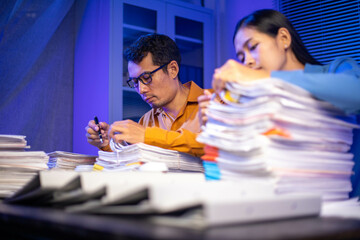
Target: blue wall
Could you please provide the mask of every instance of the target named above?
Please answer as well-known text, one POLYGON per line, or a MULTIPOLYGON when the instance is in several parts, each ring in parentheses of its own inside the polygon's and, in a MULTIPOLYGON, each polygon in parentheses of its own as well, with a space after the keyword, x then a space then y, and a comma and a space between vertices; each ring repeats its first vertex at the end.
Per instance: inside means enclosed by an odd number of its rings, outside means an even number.
POLYGON ((97 115, 100 121, 108 122, 109 110, 109 37, 110 1, 98 0, 89 0, 84 13, 75 48, 74 90, 73 144, 73 152, 80 153, 97 155, 98 149, 87 143, 85 128, 90 120, 92 120, 97 115))
POLYGON ((243 0, 228 0, 224 1, 220 0, 215 2, 217 2, 214 10, 216 11, 216 24, 217 50, 216 48, 217 56, 217 67, 218 67, 225 63, 228 59, 232 58, 235 59, 236 57, 234 48, 232 40, 235 27, 238 21, 243 17, 247 15, 256 10, 265 8, 274 9, 273 0, 257 0, 253 1, 243 0))

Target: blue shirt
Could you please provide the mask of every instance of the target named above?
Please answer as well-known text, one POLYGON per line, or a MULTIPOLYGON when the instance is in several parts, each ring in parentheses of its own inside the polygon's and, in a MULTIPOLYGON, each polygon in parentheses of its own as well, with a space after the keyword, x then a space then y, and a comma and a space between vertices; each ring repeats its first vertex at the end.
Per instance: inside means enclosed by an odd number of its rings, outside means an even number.
MULTIPOLYGON (((288 71, 274 71, 271 73, 271 77, 279 78, 285 81, 301 87, 313 94, 317 98, 331 103, 344 111, 348 114, 352 114, 353 123, 360 124, 360 68, 356 62, 356 61, 350 58, 338 58, 326 65, 316 65, 306 64, 304 70, 288 71)), ((354 133, 353 143, 351 151, 354 155, 354 160, 355 164, 354 169, 355 174, 352 177, 353 190, 350 196, 360 196, 360 130, 355 128, 354 133)))

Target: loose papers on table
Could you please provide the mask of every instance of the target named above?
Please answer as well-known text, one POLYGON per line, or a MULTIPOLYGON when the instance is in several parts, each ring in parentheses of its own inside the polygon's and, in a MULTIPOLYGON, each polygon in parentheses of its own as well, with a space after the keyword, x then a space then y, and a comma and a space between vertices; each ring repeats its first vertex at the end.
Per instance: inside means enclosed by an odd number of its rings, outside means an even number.
POLYGON ((109 152, 99 151, 99 156, 96 161, 95 168, 96 170, 107 171, 121 171, 142 169, 146 170, 147 166, 152 166, 155 171, 183 171, 202 172, 203 168, 201 163, 201 159, 188 154, 172 150, 165 149, 158 147, 149 145, 142 143, 138 143, 132 145, 124 146, 120 148, 114 149, 114 152, 109 152))
POLYGON ((80 171, 84 168, 88 170, 90 167, 90 171, 91 170, 96 159, 96 156, 81 154, 62 151, 56 151, 54 152, 48 153, 49 158, 50 157, 48 165, 50 169, 54 168, 65 169, 74 169, 80 171))

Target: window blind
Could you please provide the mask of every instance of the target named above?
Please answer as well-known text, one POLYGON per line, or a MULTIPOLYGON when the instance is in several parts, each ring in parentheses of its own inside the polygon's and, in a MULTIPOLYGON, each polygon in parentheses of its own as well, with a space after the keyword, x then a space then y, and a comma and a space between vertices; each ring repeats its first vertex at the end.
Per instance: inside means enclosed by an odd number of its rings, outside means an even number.
POLYGON ((317 60, 323 64, 327 63, 340 56, 348 56, 353 58, 360 64, 360 14, 359 10, 360 0, 276 0, 274 3, 276 8, 286 16, 292 23, 300 35, 305 45, 309 51, 317 60))

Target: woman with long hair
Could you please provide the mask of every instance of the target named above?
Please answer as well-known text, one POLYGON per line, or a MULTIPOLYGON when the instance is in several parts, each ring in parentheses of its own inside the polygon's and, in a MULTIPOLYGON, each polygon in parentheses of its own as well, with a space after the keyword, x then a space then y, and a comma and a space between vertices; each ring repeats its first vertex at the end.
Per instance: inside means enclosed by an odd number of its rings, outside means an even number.
MULTIPOLYGON (((258 79, 274 77, 301 87, 311 93, 317 98, 331 103, 348 114, 360 114, 360 69, 355 60, 341 57, 334 60, 330 64, 322 65, 311 56, 302 42, 300 37, 288 19, 281 13, 275 10, 265 9, 256 11, 240 20, 236 26, 233 38, 233 41, 238 61, 233 60, 229 60, 221 67, 215 70, 212 84, 216 94, 225 89, 226 82, 232 82, 255 81, 258 79)), ((206 109, 211 97, 210 91, 206 93, 198 98, 200 108, 199 112, 202 123, 207 122, 206 109)), ((354 138, 353 151, 355 155, 354 161, 360 163, 360 142, 359 130, 356 130, 354 138)), ((355 183, 354 195, 360 195, 360 165, 356 164, 354 169, 356 173, 352 183, 355 183)), ((358 115, 356 121, 360 120, 358 115)))

